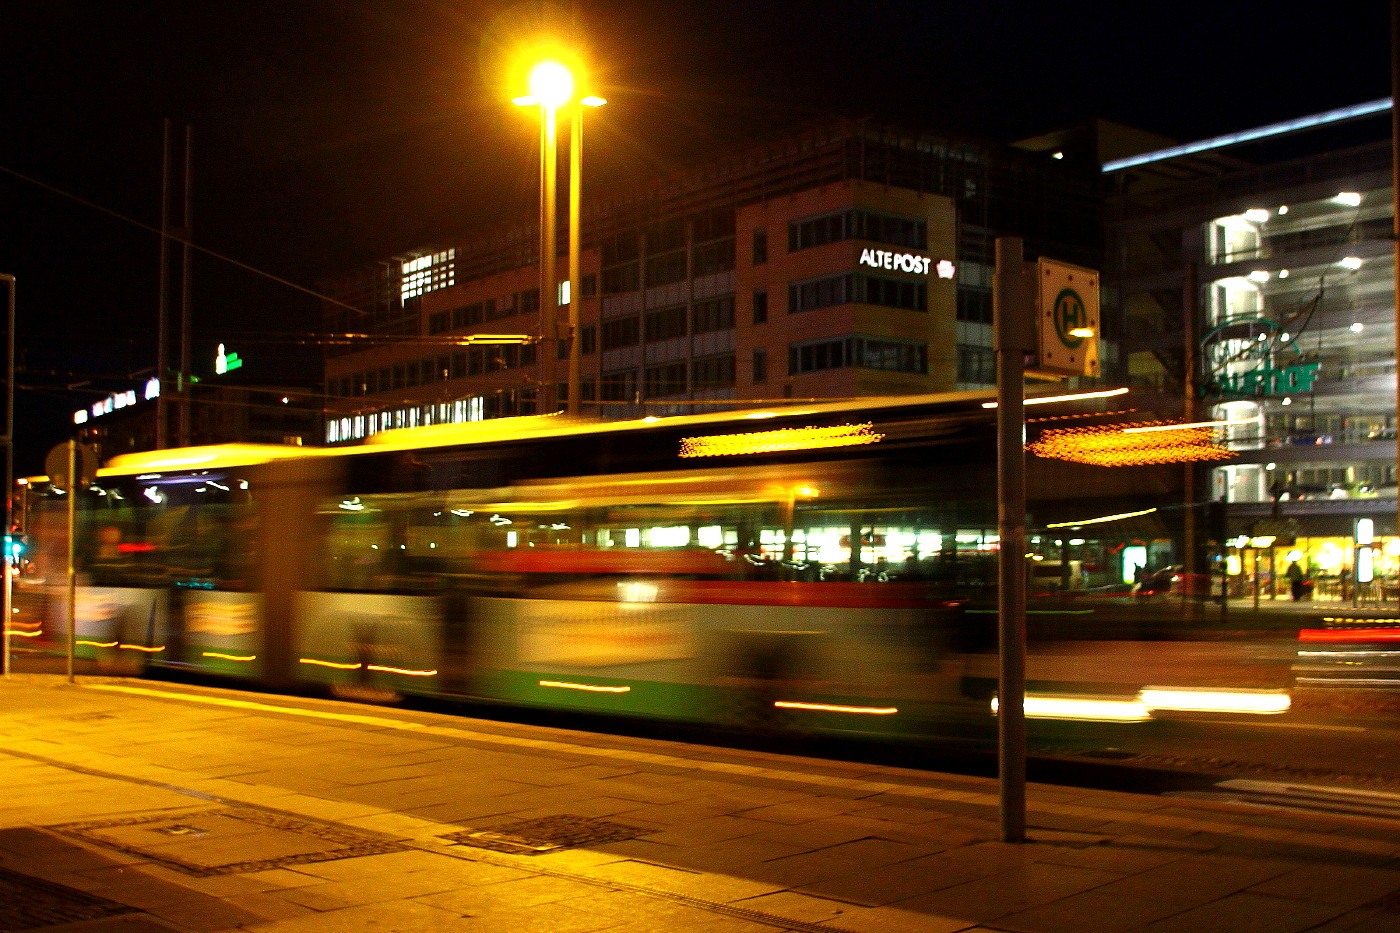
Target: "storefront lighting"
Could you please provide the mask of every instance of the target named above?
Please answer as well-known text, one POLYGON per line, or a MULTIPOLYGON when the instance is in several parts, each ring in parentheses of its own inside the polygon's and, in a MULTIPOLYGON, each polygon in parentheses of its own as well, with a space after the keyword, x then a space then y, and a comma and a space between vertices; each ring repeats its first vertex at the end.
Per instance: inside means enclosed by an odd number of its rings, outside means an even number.
POLYGON ((1291 405, 1292 403, 1291 397, 1284 397, 1281 402, 1281 405, 1286 406, 1291 405))
POLYGON ((1362 199, 1361 194, 1354 192, 1341 192, 1332 198, 1336 203, 1350 207, 1356 207, 1360 206, 1362 199))
POLYGON ((1272 547, 1276 540, 1276 536, 1272 535, 1264 535, 1252 537, 1249 542, 1250 546, 1257 549, 1266 549, 1272 547))
POLYGON ((1270 219, 1270 214, 1268 210, 1260 208, 1246 210, 1243 215, 1247 219, 1256 223, 1262 223, 1270 219))
POLYGON ((1345 257, 1339 261, 1339 264, 1345 268, 1355 271, 1360 269, 1362 265, 1362 259, 1358 257, 1345 257))
POLYGON ((1270 275, 1268 271, 1264 270, 1253 270, 1248 275, 1248 279, 1257 283, 1264 283, 1268 282, 1270 275))

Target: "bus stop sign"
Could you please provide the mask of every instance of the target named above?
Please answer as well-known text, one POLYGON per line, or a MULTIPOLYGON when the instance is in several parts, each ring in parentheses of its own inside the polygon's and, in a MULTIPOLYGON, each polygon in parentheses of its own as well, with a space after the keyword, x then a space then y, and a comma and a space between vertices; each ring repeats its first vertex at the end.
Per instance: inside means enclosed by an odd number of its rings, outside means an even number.
MULTIPOLYGON (((70 462, 70 442, 64 442, 53 447, 46 457, 45 467, 51 486, 66 490, 70 488, 69 476, 70 462)), ((76 470, 78 487, 91 484, 95 478, 98 467, 98 460, 95 450, 91 445, 78 443, 72 455, 72 461, 76 470)))
POLYGON ((1039 356, 1035 371, 1056 376, 1098 376, 1100 324, 1099 291, 1099 275, 1097 271, 1043 258, 1037 262, 1038 297, 1036 314, 1039 356))

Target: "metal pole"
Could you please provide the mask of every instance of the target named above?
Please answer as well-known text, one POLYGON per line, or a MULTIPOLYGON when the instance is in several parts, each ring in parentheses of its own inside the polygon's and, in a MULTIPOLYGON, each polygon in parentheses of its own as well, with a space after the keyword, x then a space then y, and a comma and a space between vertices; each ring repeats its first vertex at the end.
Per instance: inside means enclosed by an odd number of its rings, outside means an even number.
POLYGON ((1026 739, 1024 714, 1026 634, 1025 554, 1026 546, 1024 443, 1024 369, 1032 318, 1028 305, 1022 240, 1014 237, 997 238, 994 302, 994 333, 997 380, 999 583, 998 639, 999 643, 998 730, 1000 809, 1003 842, 1025 842, 1026 818, 1026 739))
POLYGON ((581 412, 581 387, 580 304, 582 296, 581 276, 581 179, 583 116, 583 105, 576 100, 573 109, 570 139, 568 261, 568 278, 570 285, 568 316, 568 330, 569 350, 567 378, 567 414, 577 417, 581 412))
POLYGON ((169 195, 170 175, 170 140, 171 124, 168 118, 163 121, 158 280, 157 378, 160 382, 160 391, 156 401, 155 443, 157 449, 164 449, 168 446, 168 395, 170 391, 168 372, 169 367, 168 274, 169 195))
POLYGON ((68 630, 67 649, 67 678, 70 683, 75 682, 74 665, 76 634, 76 583, 75 560, 76 504, 78 484, 77 457, 77 440, 70 438, 68 442, 67 511, 67 626, 68 630))
MULTIPOLYGON (((4 528, 7 536, 11 533, 13 522, 14 465, 13 451, 14 447, 15 363, 15 330, 16 326, 15 299, 16 282, 13 275, 0 274, 8 286, 7 346, 6 351, 6 414, 4 430, 5 452, 4 528)), ((11 628, 13 608, 13 576, 9 548, 3 557, 3 646, 0 650, 0 668, 7 679, 11 673, 11 628)))
POLYGON ((557 232, 557 106, 541 102, 542 124, 543 169, 541 251, 541 292, 540 296, 541 336, 547 341, 539 356, 542 371, 553 383, 554 365, 557 351, 552 352, 558 335, 557 232))
MULTIPOLYGON (((1395 100, 1400 94, 1400 0, 1391 0, 1391 47, 1392 85, 1391 130, 1392 160, 1392 182, 1393 276, 1392 300, 1394 308, 1396 361, 1400 365, 1400 103, 1395 100)), ((1400 427, 1400 366, 1396 365, 1396 395, 1397 413, 1396 424, 1400 427)), ((1396 534, 1400 537, 1400 498, 1397 498, 1397 521, 1396 534)), ((1396 455, 1396 474, 1400 477, 1400 445, 1396 455)))
POLYGON ((192 236, 192 127, 186 124, 183 187, 183 213, 181 233, 182 245, 181 274, 179 365, 178 442, 182 448, 191 444, 191 341, 192 253, 190 240, 192 236))

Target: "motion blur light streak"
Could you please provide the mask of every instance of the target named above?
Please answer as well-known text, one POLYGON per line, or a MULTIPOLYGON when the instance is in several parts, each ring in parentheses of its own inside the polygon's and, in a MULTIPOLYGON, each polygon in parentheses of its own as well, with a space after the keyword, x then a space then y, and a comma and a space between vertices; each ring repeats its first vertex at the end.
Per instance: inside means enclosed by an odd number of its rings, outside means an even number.
POLYGON ((1286 693, 1272 690, 1201 690, 1190 688, 1148 687, 1139 692, 1139 700, 1152 710, 1169 710, 1203 712, 1235 712, 1265 714, 1278 714, 1286 712, 1291 707, 1291 699, 1286 693))
POLYGON ((538 682, 540 686, 585 691, 590 692, 623 693, 630 692, 632 688, 626 685, 618 686, 607 686, 583 684, 568 682, 542 680, 538 682))
POLYGON ((219 652, 204 651, 201 656, 232 661, 245 662, 251 661, 255 659, 257 655, 249 655, 245 656, 228 654, 219 652))
POLYGON ((1214 443, 1213 429, 1209 427, 1187 426, 1172 426, 1172 433, 1165 437, 1148 433, 1127 434, 1128 428, 1154 428, 1162 425, 1107 425, 1095 427, 1046 430, 1037 442, 1027 445, 1027 449, 1038 456, 1101 466, 1127 466, 1227 459, 1236 456, 1233 452, 1214 443))
MULTIPOLYGON (((1043 404, 1065 401, 1070 401, 1110 397, 1125 394, 1130 391, 1127 387, 1116 388, 1114 389, 1052 396, 1029 397, 1024 399, 1024 405, 1043 404)), ((991 409, 999 406, 996 401, 982 403, 983 408, 991 409)))
POLYGON ((375 665, 371 664, 366 666, 366 670, 398 674, 407 676, 428 677, 438 675, 438 670, 421 670, 405 669, 381 665, 375 665))
POLYGON ((1364 629, 1304 629, 1299 632, 1298 641, 1313 642, 1355 642, 1400 641, 1400 629, 1362 628, 1364 629))
POLYGON ((118 645, 118 649, 127 649, 150 653, 157 653, 165 650, 165 646, 148 646, 122 643, 118 645))
POLYGON ((898 707, 867 707, 849 706, 792 701, 774 701, 774 706, 778 708, 822 711, 859 714, 882 715, 890 715, 898 713, 898 707))
MULTIPOLYGON (((1139 700, 1104 699, 1045 695, 1027 695, 1023 701, 1026 718, 1079 720, 1113 722, 1137 722, 1151 720, 1151 711, 1139 700)), ((994 714, 999 710, 999 697, 993 697, 991 707, 994 714)))
POLYGON ((80 639, 74 642, 77 645, 83 645, 95 647, 108 648, 117 647, 119 643, 115 641, 109 642, 100 642, 80 639))
POLYGON ((1151 514, 1157 511, 1156 507, 1137 511, 1121 513, 1082 520, 1068 522, 1048 523, 1044 527, 1049 528, 1075 527, 1086 525, 1108 522, 1151 514))
POLYGON ((680 458, 750 454, 759 454, 873 444, 883 439, 884 435, 872 432, 870 423, 829 427, 790 428, 764 432, 684 438, 681 443, 680 458))
POLYGON ((337 669, 352 670, 357 669, 361 666, 358 662, 354 663, 344 663, 327 661, 309 658, 300 658, 299 663, 310 665, 327 667, 337 669))

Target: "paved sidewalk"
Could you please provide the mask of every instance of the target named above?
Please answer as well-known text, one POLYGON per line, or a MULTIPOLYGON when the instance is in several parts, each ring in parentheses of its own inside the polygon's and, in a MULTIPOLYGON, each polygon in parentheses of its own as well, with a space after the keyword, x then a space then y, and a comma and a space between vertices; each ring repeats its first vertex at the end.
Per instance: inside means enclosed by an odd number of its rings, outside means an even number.
POLYGON ((0 682, 0 930, 93 931, 244 930, 268 933, 483 931, 518 933, 769 933, 774 930, 887 933, 1130 931, 1392 932, 1400 928, 1400 826, 1393 822, 1037 785, 1030 787, 1030 843, 1011 846, 997 841, 996 785, 992 780, 566 731, 388 709, 128 680, 18 675, 0 682))

